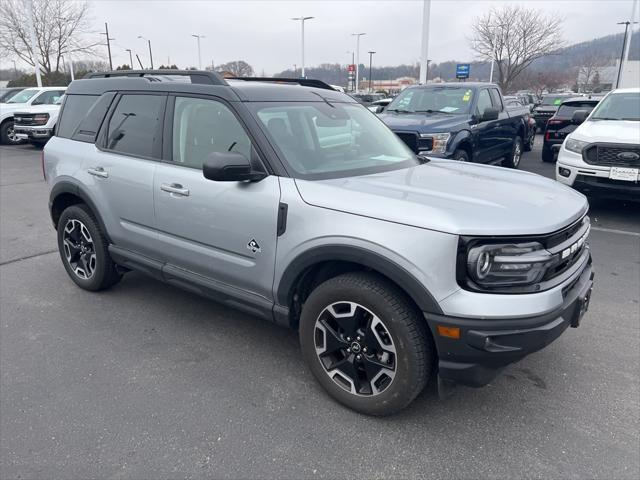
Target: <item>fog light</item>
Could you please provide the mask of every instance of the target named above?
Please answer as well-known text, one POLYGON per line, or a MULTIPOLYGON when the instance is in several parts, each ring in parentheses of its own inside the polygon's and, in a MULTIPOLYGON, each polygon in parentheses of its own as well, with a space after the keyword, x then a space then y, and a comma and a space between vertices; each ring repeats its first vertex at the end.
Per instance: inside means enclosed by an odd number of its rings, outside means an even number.
POLYGON ((569 169, 561 167, 559 167, 558 171, 561 176, 565 177, 569 177, 571 173, 571 172, 569 169))

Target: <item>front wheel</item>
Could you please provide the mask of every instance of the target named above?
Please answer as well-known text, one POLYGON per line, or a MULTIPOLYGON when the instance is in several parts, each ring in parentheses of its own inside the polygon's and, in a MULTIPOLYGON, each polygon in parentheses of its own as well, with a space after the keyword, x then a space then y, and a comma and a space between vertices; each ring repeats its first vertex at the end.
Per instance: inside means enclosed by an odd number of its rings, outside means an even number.
POLYGON ((3 123, 0 128, 0 143, 5 144, 12 145, 16 145, 22 143, 21 139, 17 137, 14 128, 14 122, 10 120, 3 123))
POLYGON ((524 145, 524 151, 532 151, 534 146, 535 140, 535 132, 532 132, 529 136, 529 138, 525 144, 524 145))
POLYGON ((503 159, 502 165, 506 167, 511 168, 517 169, 520 163, 521 158, 523 150, 523 144, 522 140, 520 136, 516 136, 516 137, 513 143, 511 154, 504 160, 503 159))
POLYGON ((553 150, 545 146, 543 146, 542 153, 542 161, 546 163, 550 163, 554 162, 555 158, 553 150))
POLYGON ((433 348, 425 320, 400 290, 384 278, 368 273, 350 273, 335 277, 321 284, 310 295, 304 305, 301 317, 299 334, 303 356, 317 380, 334 399, 359 412, 371 415, 387 415, 397 412, 413 401, 427 383, 433 366, 433 348))
POLYGON ((457 149, 459 150, 456 150, 451 158, 454 160, 456 160, 464 162, 469 162, 470 160, 469 155, 466 150, 461 149, 457 149))

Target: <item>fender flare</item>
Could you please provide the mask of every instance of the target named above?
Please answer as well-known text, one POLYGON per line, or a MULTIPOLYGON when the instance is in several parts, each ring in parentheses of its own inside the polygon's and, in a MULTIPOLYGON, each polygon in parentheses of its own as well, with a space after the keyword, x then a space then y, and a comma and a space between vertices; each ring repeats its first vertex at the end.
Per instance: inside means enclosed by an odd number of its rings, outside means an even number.
POLYGON ((439 304, 427 289, 409 272, 401 266, 383 256, 361 247, 345 245, 325 245, 312 248, 298 255, 285 269, 276 288, 276 302, 280 305, 288 307, 291 301, 291 297, 295 284, 303 272, 313 265, 327 261, 345 261, 355 263, 364 266, 380 273, 388 278, 401 288, 416 304, 424 312, 443 314, 439 304))
POLYGON ((453 154, 459 147, 461 143, 465 141, 469 143, 472 150, 472 154, 470 160, 473 160, 473 151, 475 148, 475 142, 473 134, 469 130, 465 129, 459 131, 453 135, 453 139, 450 144, 450 150, 449 155, 453 155, 453 154))
POLYGON ((67 179, 56 183, 51 190, 49 197, 49 211, 54 228, 58 228, 53 217, 53 212, 52 208, 56 198, 60 195, 66 193, 71 194, 81 199, 92 211, 103 233, 107 238, 110 244, 111 242, 108 232, 100 214, 95 204, 87 192, 75 180, 67 179))

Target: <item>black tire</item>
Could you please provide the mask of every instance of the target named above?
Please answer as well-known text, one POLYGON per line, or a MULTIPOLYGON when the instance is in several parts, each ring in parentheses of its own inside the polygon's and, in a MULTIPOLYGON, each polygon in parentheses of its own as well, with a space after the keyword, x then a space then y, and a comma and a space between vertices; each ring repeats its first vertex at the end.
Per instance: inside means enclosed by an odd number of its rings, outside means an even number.
POLYGON ((425 321, 418 310, 396 286, 380 276, 370 273, 349 273, 332 278, 315 288, 304 304, 301 317, 299 335, 303 357, 318 381, 333 398, 344 405, 361 413, 380 416, 393 414, 409 405, 419 394, 427 383, 433 369, 435 350, 425 321), (365 315, 357 315, 355 307, 351 319, 339 319, 347 328, 341 331, 342 346, 349 345, 349 354, 346 348, 333 348, 339 355, 336 365, 345 365, 349 358, 353 358, 352 365, 365 375, 365 366, 378 365, 382 362, 391 362, 395 368, 394 376, 390 381, 385 377, 386 385, 374 394, 373 389, 376 382, 365 378, 360 393, 353 393, 356 383, 340 386, 327 371, 336 372, 332 365, 327 370, 320 357, 329 351, 327 340, 337 338, 326 334, 321 347, 326 351, 317 354, 318 339, 317 326, 330 307, 337 308, 352 301, 365 315), (348 336, 348 324, 357 321, 366 324, 366 328, 357 330, 362 336, 357 339, 363 344, 356 350, 362 353, 358 362, 355 348, 348 336), (386 358, 377 355, 385 349, 380 338, 385 338, 395 351, 386 358), (372 335, 374 318, 379 319, 378 327, 382 324, 381 332, 372 335), (369 358, 379 363, 368 363, 369 358), (378 350, 376 345, 384 348, 378 350))
POLYGON ((517 169, 520 163, 523 150, 523 144, 522 139, 518 134, 514 140, 511 152, 508 157, 505 158, 502 163, 502 166, 509 168, 517 169))
POLYGON ((62 213, 58 221, 57 232, 59 252, 64 266, 71 279, 81 288, 91 291, 99 291, 109 288, 121 280, 122 274, 118 272, 116 265, 111 258, 108 251, 109 243, 90 209, 85 204, 77 204, 66 208, 62 213), (91 241, 87 242, 84 237, 74 241, 78 248, 73 247, 73 254, 69 245, 71 234, 66 231, 70 227, 72 233, 76 230, 78 223, 85 226, 91 241), (89 262, 91 267, 86 263, 85 271, 91 269, 91 274, 83 278, 78 267, 82 270, 81 257, 85 256, 85 262, 89 252, 93 258, 89 262), (85 247, 87 254, 80 253, 80 243, 85 247), (75 262, 69 259, 68 254, 71 259, 77 258, 75 262), (72 264, 76 262, 76 268, 72 264))
POLYGON ((553 151, 550 148, 543 146, 542 153, 542 161, 546 163, 553 163, 555 160, 555 155, 553 151))
POLYGON ((17 139, 13 136, 13 130, 14 124, 13 120, 5 120, 0 127, 0 144, 11 145, 17 145, 23 142, 21 141, 23 140, 17 139))
POLYGON ((455 150, 455 151, 451 158, 454 160, 457 160, 463 162, 469 162, 470 160, 469 156, 466 150, 462 149, 457 149, 459 150, 455 150))
POLYGON ((532 151, 534 146, 535 140, 535 132, 531 133, 528 140, 524 145, 524 151, 532 151))

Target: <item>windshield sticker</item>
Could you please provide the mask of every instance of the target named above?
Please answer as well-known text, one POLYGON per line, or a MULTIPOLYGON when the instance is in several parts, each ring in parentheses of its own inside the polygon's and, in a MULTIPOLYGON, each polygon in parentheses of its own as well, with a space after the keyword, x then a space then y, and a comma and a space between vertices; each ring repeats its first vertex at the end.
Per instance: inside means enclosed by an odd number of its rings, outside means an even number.
POLYGON ((464 94, 462 98, 463 101, 465 102, 469 102, 471 98, 471 94, 472 94, 471 90, 467 90, 464 94))
MULTIPOLYGON (((460 109, 456 107, 451 107, 447 106, 440 109, 439 111, 447 113, 451 113, 458 110, 460 109)), ((467 101, 466 99, 465 101, 467 101)))
POLYGON ((554 105, 560 105, 562 103, 562 99, 560 98, 554 100, 554 105))

